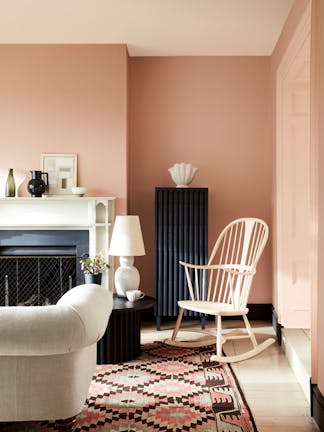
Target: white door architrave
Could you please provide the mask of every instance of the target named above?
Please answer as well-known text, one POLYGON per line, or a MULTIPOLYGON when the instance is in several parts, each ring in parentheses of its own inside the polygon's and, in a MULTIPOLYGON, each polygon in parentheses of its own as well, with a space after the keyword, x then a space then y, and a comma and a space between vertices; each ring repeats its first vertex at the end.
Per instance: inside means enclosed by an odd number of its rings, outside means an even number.
POLYGON ((311 328, 311 294, 316 278, 316 244, 312 230, 316 215, 315 197, 313 191, 315 184, 315 153, 311 147, 310 130, 310 39, 311 15, 309 6, 305 13, 277 70, 277 125, 276 148, 276 203, 275 226, 275 288, 276 292, 278 320, 281 325, 288 328, 311 328))

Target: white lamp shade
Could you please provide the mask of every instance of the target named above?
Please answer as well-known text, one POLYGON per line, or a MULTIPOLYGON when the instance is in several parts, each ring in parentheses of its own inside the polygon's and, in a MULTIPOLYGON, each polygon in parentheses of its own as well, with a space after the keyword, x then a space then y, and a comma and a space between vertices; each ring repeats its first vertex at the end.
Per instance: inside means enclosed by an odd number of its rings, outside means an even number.
POLYGON ((138 256, 145 255, 145 251, 141 229, 140 225, 139 216, 131 215, 125 216, 118 216, 116 217, 109 249, 109 255, 118 256, 138 256))

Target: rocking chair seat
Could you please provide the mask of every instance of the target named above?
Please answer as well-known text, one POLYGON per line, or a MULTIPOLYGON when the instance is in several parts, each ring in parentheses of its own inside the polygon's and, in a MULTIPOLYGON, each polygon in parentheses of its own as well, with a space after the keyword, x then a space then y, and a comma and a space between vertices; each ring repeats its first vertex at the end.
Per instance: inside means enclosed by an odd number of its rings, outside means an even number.
POLYGON ((233 316, 237 316, 246 315, 250 309, 246 308, 235 310, 233 304, 223 303, 217 303, 210 301, 198 301, 186 300, 178 301, 178 306, 181 308, 192 311, 215 316, 219 315, 224 316, 228 315, 233 316))

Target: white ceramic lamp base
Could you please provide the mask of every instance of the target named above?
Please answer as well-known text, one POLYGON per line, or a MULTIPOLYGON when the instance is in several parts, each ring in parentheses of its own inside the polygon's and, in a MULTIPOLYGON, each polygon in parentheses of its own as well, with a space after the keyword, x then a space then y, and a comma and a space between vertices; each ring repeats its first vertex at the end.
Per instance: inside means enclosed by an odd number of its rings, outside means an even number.
POLYGON ((114 278, 116 291, 118 296, 122 297, 126 297, 126 291, 131 290, 138 290, 140 282, 140 276, 138 271, 133 265, 134 261, 134 257, 120 257, 120 267, 116 270, 114 278))

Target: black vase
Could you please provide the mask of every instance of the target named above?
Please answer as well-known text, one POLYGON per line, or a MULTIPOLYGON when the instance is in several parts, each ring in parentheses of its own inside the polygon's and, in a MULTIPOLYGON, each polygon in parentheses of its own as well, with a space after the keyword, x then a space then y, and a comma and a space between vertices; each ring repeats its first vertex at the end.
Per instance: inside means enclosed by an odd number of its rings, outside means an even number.
POLYGON ((96 284, 101 285, 102 278, 102 274, 100 273, 98 274, 84 274, 85 279, 85 283, 88 284, 96 284))
POLYGON ((45 191, 48 184, 48 174, 44 172, 35 170, 31 170, 32 179, 28 182, 27 189, 29 193, 30 193, 32 197, 41 197, 42 195, 45 191), (43 181, 42 175, 46 175, 47 182, 43 181))

